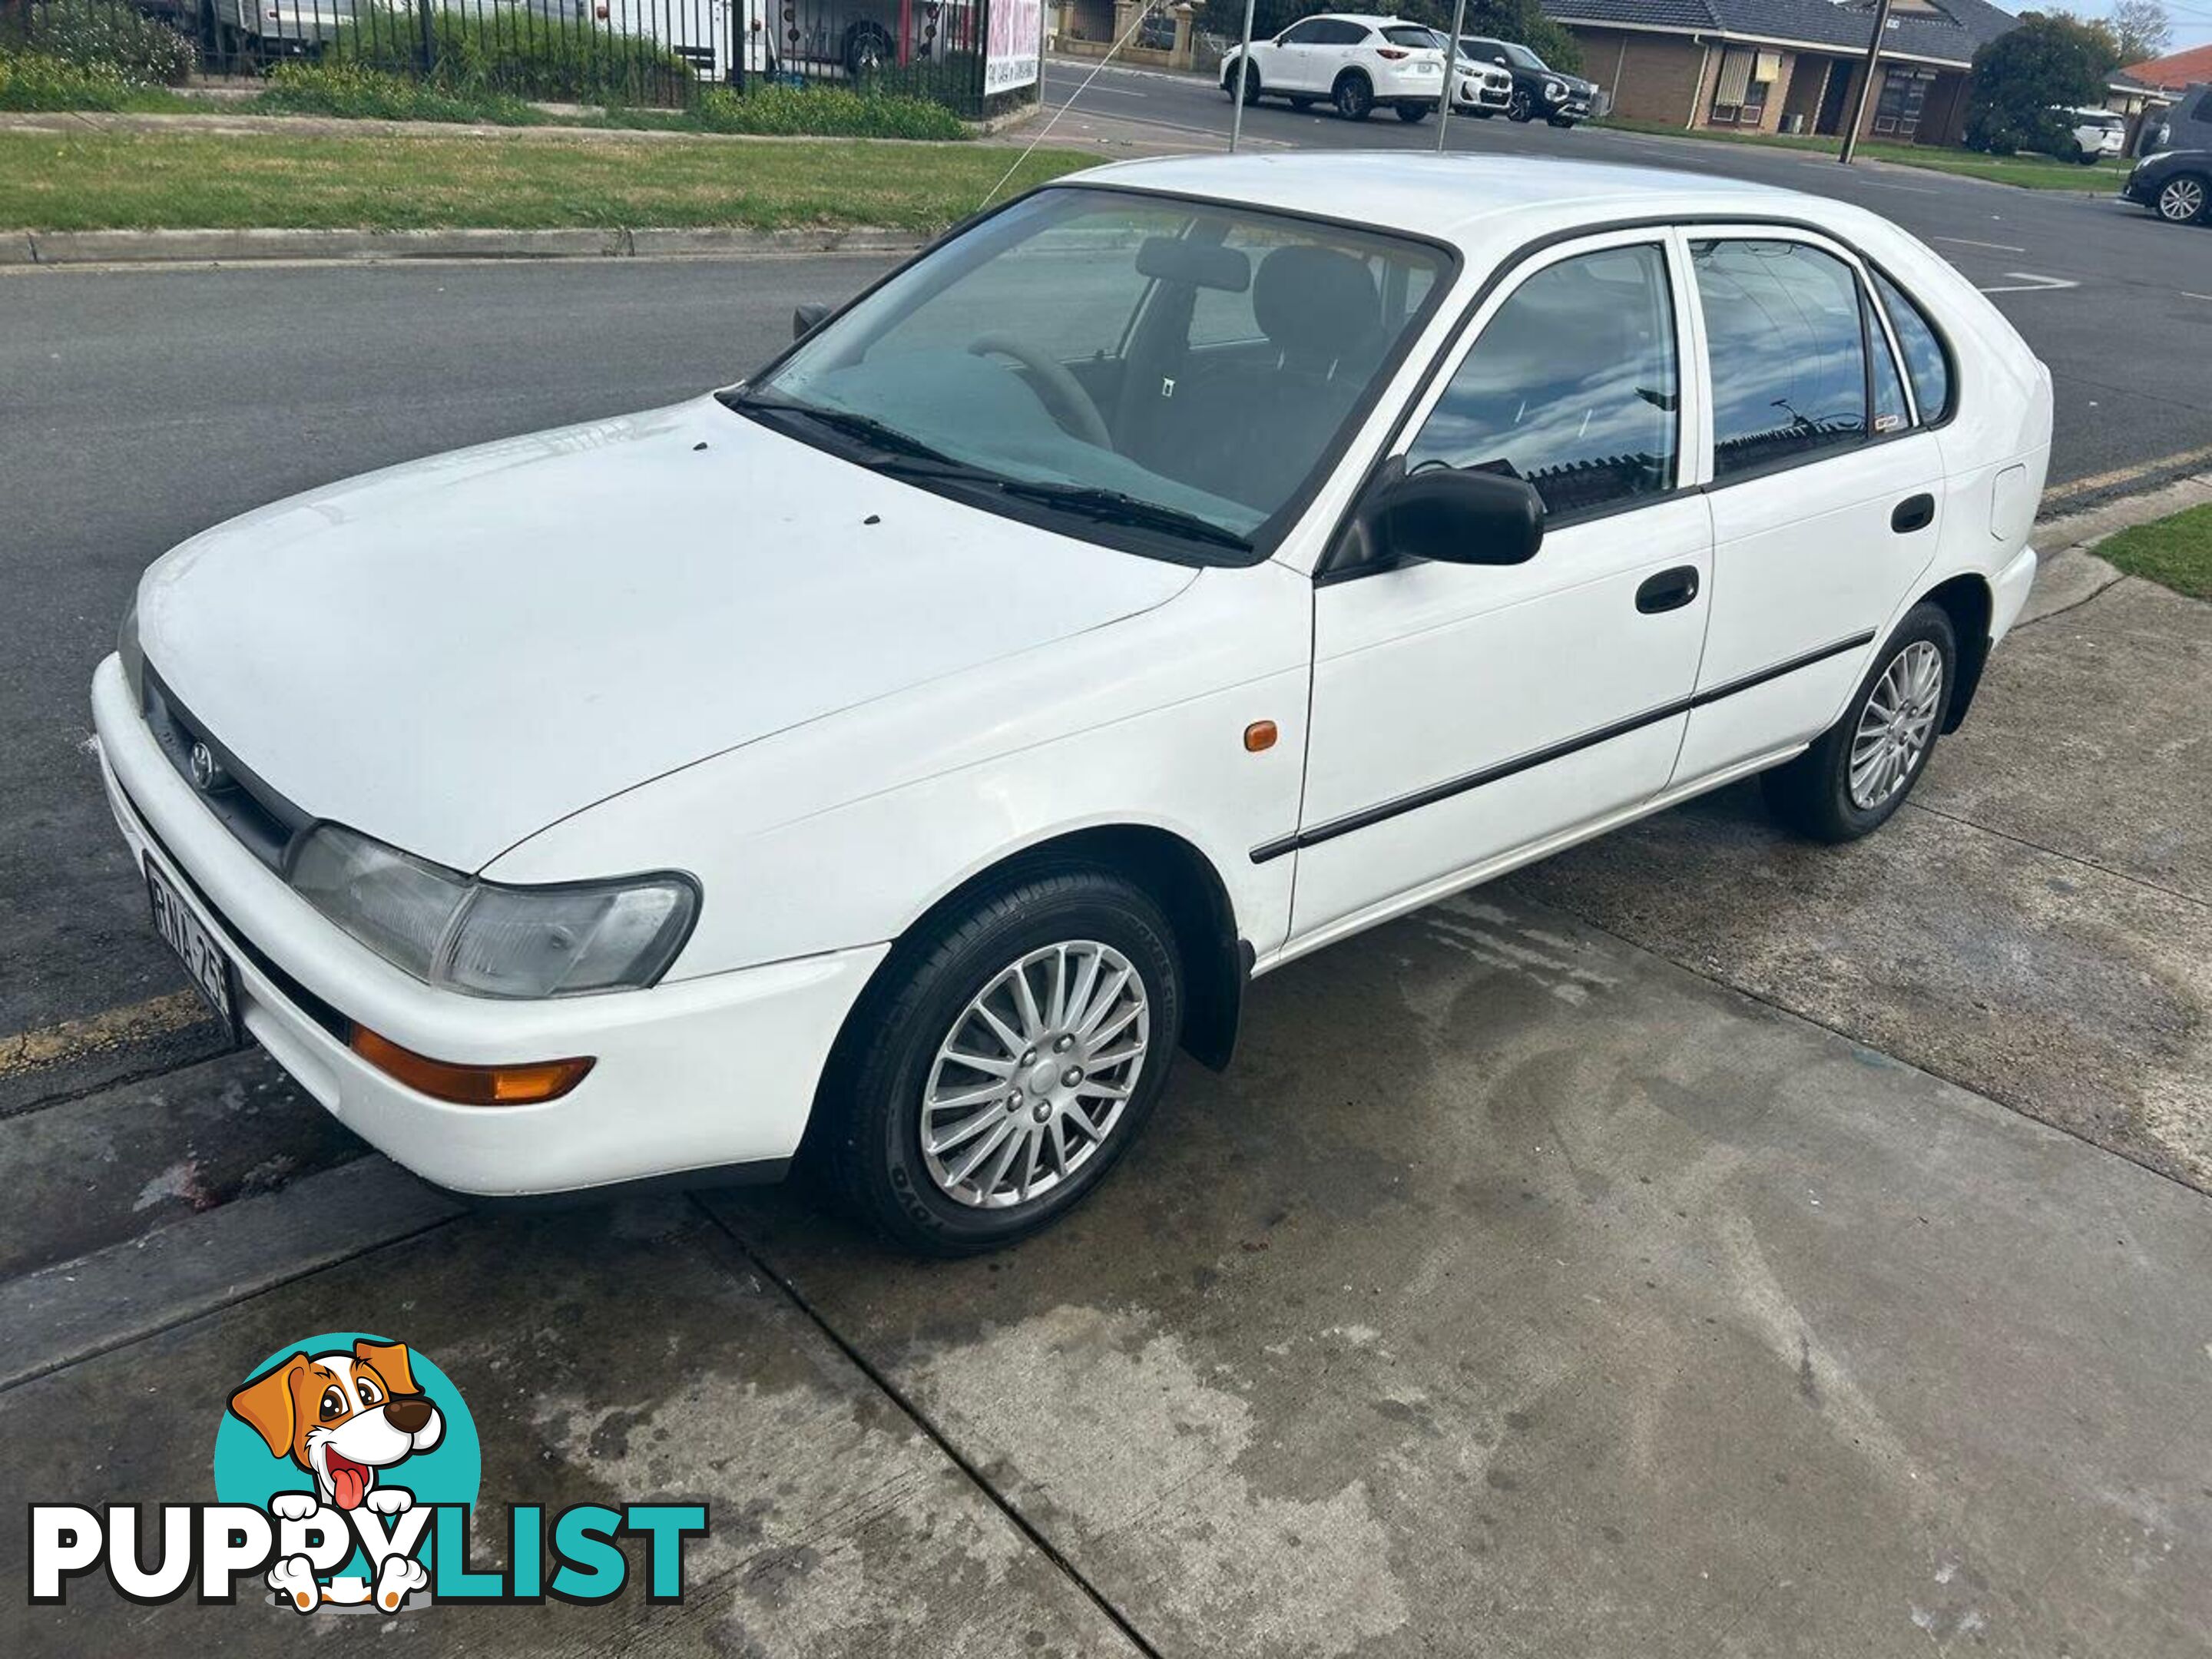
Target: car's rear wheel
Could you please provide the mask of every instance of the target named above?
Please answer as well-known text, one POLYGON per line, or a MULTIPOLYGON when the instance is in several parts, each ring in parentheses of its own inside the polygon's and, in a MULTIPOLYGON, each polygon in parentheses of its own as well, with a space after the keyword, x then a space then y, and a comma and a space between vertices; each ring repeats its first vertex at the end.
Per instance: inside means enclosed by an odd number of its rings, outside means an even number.
POLYGON ((2154 198, 2154 210, 2159 217, 2169 223, 2184 224, 2196 222, 2204 216, 2208 195, 2207 179, 2194 173, 2179 173, 2164 182, 2154 198))
POLYGON ((1956 640, 1949 616, 1940 605, 1924 602, 1913 609, 1886 642, 1842 718, 1803 754, 1762 775, 1769 806, 1785 825, 1812 838, 1835 843, 1856 839, 1880 826, 1900 807, 1928 763, 1938 739, 1955 678, 1956 640))
POLYGON ((843 57, 848 74, 856 79, 872 76, 896 58, 896 46, 887 33, 877 24, 864 22, 854 25, 847 34, 843 57))
POLYGON ((1356 121, 1365 120, 1372 110, 1374 99, 1371 85, 1364 75, 1354 71, 1343 74, 1334 85, 1332 101, 1338 113, 1345 118, 1356 121))
POLYGON ((1395 112, 1399 119, 1407 124, 1419 123, 1426 118, 1433 106, 1425 102, 1401 102, 1395 106, 1395 112))
POLYGON ((848 1024, 825 1079, 809 1145, 851 1208, 896 1244, 932 1255, 961 1255, 1007 1244, 1050 1224, 1093 1189, 1137 1135, 1159 1098, 1179 1037, 1182 986, 1171 925, 1142 889, 1105 870, 1075 866, 1018 876, 899 948, 848 1024))

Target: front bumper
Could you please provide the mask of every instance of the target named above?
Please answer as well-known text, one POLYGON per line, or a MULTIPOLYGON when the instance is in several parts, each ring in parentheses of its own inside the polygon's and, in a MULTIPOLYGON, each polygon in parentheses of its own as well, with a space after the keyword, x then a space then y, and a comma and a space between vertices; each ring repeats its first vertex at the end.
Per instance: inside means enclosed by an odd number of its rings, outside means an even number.
POLYGON ((1486 109, 1503 112, 1509 105, 1510 100, 1510 83, 1486 83, 1462 77, 1455 93, 1453 107, 1457 110, 1486 109))
POLYGON ((228 833, 173 768, 132 705, 118 659, 110 656, 94 676, 92 708, 109 805, 136 860, 156 861, 203 924, 225 943, 235 965, 244 1029, 322 1106, 392 1159, 440 1186, 472 1194, 511 1196, 556 1193, 790 1157, 797 1149, 831 1042, 889 945, 876 945, 605 995, 508 1003, 427 987, 382 960, 322 917, 228 833), (465 1065, 502 1065, 588 1054, 597 1064, 570 1093, 542 1105, 460 1107, 419 1093, 362 1060, 346 1043, 356 1022, 415 1053, 465 1065))

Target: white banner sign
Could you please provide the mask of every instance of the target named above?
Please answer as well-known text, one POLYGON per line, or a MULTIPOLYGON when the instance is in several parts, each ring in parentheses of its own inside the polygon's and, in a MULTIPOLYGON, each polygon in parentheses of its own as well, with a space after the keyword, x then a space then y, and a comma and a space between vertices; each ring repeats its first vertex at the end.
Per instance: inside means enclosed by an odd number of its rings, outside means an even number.
POLYGON ((1000 94, 1035 84, 1039 78, 1042 15, 1042 0, 989 0, 984 88, 986 95, 1000 94))

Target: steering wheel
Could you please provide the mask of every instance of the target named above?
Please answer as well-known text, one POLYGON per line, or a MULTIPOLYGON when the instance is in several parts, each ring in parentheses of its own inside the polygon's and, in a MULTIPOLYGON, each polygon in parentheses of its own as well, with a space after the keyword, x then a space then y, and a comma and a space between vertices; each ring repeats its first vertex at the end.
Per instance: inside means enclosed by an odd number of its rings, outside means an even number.
POLYGON ((1055 421, 1077 438, 1099 447, 1111 450, 1112 437, 1096 405, 1065 365, 1047 357, 1024 342, 1006 333, 991 332, 978 336, 967 349, 979 357, 995 354, 1011 357, 1037 377, 1039 396, 1055 421))

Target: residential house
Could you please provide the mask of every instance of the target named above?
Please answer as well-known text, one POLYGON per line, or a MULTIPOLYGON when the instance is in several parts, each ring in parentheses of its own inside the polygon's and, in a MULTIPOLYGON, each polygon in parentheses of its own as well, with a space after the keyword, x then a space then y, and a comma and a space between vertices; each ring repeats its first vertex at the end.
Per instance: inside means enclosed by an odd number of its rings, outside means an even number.
MULTIPOLYGON (((1542 0, 1546 15, 1573 33, 1583 48, 1584 74, 1610 88, 1613 114, 1632 120, 1764 133, 1839 134, 1852 117, 1872 31, 1873 0, 1542 0)), ((1972 58, 1978 46, 2014 27, 2017 18, 1984 0, 1894 0, 1862 136, 1923 143, 1954 144, 1963 131, 1972 58)))

